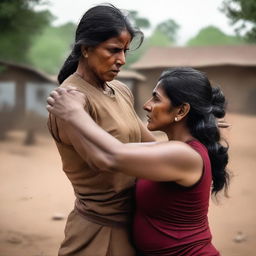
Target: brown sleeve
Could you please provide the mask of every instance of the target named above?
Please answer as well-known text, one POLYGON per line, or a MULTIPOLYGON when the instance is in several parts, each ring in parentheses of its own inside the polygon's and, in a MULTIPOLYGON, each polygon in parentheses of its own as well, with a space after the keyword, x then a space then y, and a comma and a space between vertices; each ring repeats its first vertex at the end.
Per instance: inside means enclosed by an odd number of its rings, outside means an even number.
POLYGON ((52 136, 56 142, 61 143, 61 140, 59 136, 59 132, 58 128, 57 121, 56 117, 52 114, 50 113, 48 117, 48 119, 47 123, 48 129, 52 136))

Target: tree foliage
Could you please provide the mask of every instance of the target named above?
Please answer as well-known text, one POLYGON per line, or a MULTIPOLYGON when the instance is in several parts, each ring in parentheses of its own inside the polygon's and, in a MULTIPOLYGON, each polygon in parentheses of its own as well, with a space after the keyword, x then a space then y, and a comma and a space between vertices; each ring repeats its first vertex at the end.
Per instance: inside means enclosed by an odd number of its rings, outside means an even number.
POLYGON ((218 28, 214 26, 209 26, 200 30, 198 34, 194 37, 189 40, 186 44, 189 46, 194 46, 213 45, 231 45, 242 44, 245 42, 244 41, 241 37, 237 36, 233 36, 227 35, 218 28))
POLYGON ((178 31, 180 27, 174 20, 170 19, 167 20, 162 22, 157 25, 153 31, 149 36, 145 38, 144 42, 140 48, 134 52, 128 53, 127 60, 127 66, 128 66, 137 61, 146 51, 148 49, 153 46, 162 46, 166 47, 175 44, 177 37, 178 31))
POLYGON ((169 19, 157 25, 156 29, 155 30, 160 32, 167 37, 172 44, 174 44, 176 42, 177 38, 177 33, 180 28, 180 24, 179 26, 173 19, 169 19))
POLYGON ((134 10, 129 10, 128 13, 129 13, 129 17, 135 26, 140 28, 143 29, 147 29, 151 27, 150 21, 146 18, 144 17, 140 17, 138 12, 134 10))
POLYGON ((145 47, 158 46, 169 46, 174 45, 177 39, 177 37, 178 31, 180 27, 174 20, 170 19, 167 20, 162 22, 157 25, 150 36, 146 39, 145 46, 145 47))
POLYGON ((44 29, 41 34, 34 38, 33 45, 29 52, 29 60, 30 64, 50 74, 57 74, 65 59, 70 52, 72 43, 73 43, 75 36, 75 31, 76 25, 72 23, 67 23, 57 27, 49 26, 44 29))
POLYGON ((37 12, 33 9, 35 5, 44 4, 41 0, 0 0, 0 29, 1 33, 0 48, 0 58, 6 60, 27 63, 27 53, 31 45, 33 37, 41 31, 44 27, 49 24, 53 17, 48 11, 41 11, 37 12))
POLYGON ((255 42, 256 42, 256 1, 254 0, 224 0, 221 10, 224 12, 231 21, 233 25, 237 24, 239 26, 235 29, 239 33, 243 32, 245 33, 245 37, 248 41, 255 42))

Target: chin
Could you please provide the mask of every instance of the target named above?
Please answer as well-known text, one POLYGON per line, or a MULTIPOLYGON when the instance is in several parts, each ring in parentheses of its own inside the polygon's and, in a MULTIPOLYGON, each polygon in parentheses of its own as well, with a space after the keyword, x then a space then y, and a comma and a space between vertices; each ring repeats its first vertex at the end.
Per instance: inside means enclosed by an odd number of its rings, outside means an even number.
POLYGON ((104 80, 107 82, 111 81, 115 79, 117 75, 112 74, 107 76, 106 76, 104 80))
POLYGON ((108 82, 109 82, 115 79, 116 76, 112 76, 114 77, 109 78, 111 77, 106 78, 105 81, 108 82))
POLYGON ((155 131, 157 129, 153 129, 155 128, 151 126, 150 123, 148 123, 147 128, 149 131, 155 131))

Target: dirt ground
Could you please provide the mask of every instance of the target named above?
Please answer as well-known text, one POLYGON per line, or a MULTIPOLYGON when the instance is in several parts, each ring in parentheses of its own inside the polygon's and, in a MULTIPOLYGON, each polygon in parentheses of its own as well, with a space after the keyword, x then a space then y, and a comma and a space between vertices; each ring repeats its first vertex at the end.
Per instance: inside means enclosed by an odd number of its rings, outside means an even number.
MULTIPOLYGON (((0 143, 0 203, 1 207, 0 216, 0 256, 56 256, 59 245, 63 238, 63 232, 66 218, 73 206, 74 197, 72 188, 61 169, 61 162, 55 146, 50 136, 38 136, 36 145, 30 146, 23 146, 24 135, 22 132, 11 132, 8 140, 0 143), (63 220, 54 220, 53 216, 63 216, 63 220)), ((227 121, 233 125, 224 132, 230 144, 230 163, 229 168, 234 172, 229 193, 230 199, 220 197, 218 204, 212 200, 209 214, 209 218, 213 236, 213 242, 223 256, 256 256, 256 188, 255 184, 256 176, 256 139, 255 135, 256 117, 241 115, 228 114, 227 121)))

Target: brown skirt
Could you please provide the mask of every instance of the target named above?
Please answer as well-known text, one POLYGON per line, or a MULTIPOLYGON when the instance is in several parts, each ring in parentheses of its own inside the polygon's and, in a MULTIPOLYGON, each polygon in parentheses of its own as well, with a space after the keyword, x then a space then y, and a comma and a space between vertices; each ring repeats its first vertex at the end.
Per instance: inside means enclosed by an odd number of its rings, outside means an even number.
POLYGON ((69 215, 67 221, 65 229, 65 238, 61 245, 58 256, 136 256, 135 250, 131 244, 130 235, 128 228, 122 227, 105 226, 97 224, 87 220, 76 211, 74 209, 69 215))

